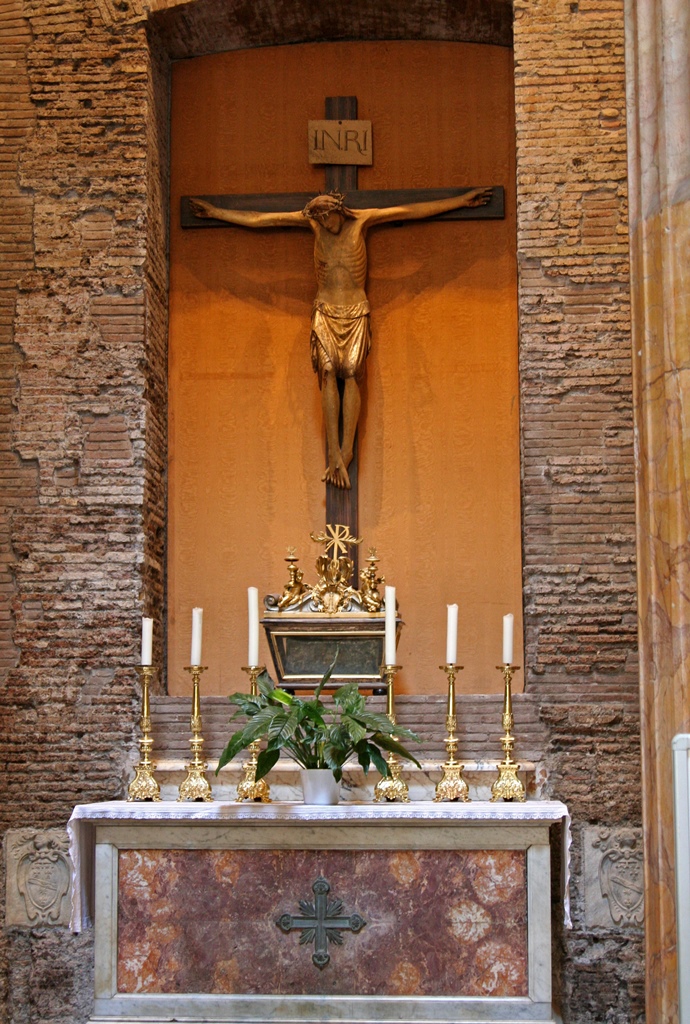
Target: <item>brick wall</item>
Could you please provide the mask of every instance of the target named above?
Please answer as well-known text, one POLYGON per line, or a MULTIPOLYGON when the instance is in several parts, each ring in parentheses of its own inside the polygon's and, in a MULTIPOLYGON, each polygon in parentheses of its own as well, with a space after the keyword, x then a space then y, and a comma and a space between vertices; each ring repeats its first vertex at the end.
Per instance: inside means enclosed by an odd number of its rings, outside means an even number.
POLYGON ((560 956, 564 1021, 577 1022, 640 1022, 644 1011, 643 931, 586 927, 583 843, 586 828, 641 826, 635 551, 635 520, 627 211, 623 3, 596 0, 516 2, 514 33, 516 87, 520 355, 523 481, 523 563, 528 691, 538 695, 549 738, 545 757, 551 794, 567 802, 573 817, 573 931, 562 933, 560 956))
MULTIPOLYGON (((341 5, 338 9, 285 3, 221 4, 200 0, 149 18, 139 0, 57 0, 51 5, 7 0, 0 10, 2 261, 0 268, 0 471, 3 480, 0 516, 0 702, 3 719, 3 827, 64 825, 73 803, 121 794, 139 711, 131 671, 141 610, 163 617, 165 536, 167 58, 254 43, 345 37, 506 38, 508 5, 421 2, 341 5)), ((587 927, 584 909, 583 835, 589 826, 640 825, 635 614, 634 510, 626 210, 622 2, 515 1, 515 23, 526 662, 530 707, 538 706, 550 792, 568 801, 574 820, 573 932, 557 932, 565 1022, 641 1021, 642 937, 640 931, 587 927)), ((61 929, 11 930, 1 945, 5 1019, 13 1024, 78 1024, 89 1016, 91 935, 74 938, 61 929)))
MULTIPOLYGON (((150 608, 161 607, 163 594, 166 303, 165 118, 156 117, 165 101, 163 61, 150 62, 144 23, 110 29, 91 4, 24 4, 0 7, 3 135, 0 161, 3 228, 10 228, 0 281, 2 405, 2 511, 0 515, 3 609, 0 631, 3 790, 2 827, 64 825, 74 802, 108 798, 121 792, 138 710, 136 687, 129 669, 135 656, 143 592, 150 608)), ((11 929, 3 938, 4 1015, 12 1023, 46 1021, 74 1024, 87 1018, 92 1000, 91 936, 73 937, 64 929, 11 929)))

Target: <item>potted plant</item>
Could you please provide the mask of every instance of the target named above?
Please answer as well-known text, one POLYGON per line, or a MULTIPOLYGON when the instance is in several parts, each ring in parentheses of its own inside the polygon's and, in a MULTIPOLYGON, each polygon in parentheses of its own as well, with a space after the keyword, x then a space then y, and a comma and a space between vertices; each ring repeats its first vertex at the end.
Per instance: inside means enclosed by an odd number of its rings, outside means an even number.
POLYGON ((422 767, 414 756, 399 742, 398 737, 419 740, 411 730, 391 723, 387 715, 373 712, 366 708, 366 700, 354 682, 336 689, 333 706, 326 706, 319 697, 333 672, 338 653, 316 689, 312 699, 304 700, 277 687, 266 671, 257 678, 257 695, 236 692, 228 699, 237 709, 231 721, 245 715, 247 724, 233 734, 220 757, 216 773, 238 753, 256 740, 267 739, 267 746, 258 756, 256 781, 262 778, 275 766, 283 749, 300 767, 305 788, 305 773, 318 772, 330 791, 330 798, 315 798, 310 786, 313 776, 306 776, 305 802, 336 802, 344 764, 355 754, 366 775, 372 763, 383 776, 388 776, 388 767, 382 751, 392 751, 422 767))

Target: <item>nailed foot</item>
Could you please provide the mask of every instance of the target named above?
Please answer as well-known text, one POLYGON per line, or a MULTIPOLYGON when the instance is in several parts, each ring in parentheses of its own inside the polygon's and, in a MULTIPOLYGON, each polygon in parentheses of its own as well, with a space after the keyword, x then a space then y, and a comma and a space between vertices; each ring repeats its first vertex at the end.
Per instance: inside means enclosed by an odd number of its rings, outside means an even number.
POLYGON ((340 488, 346 489, 350 489, 351 485, 345 462, 340 452, 338 452, 335 458, 330 460, 327 468, 322 478, 322 480, 340 488))

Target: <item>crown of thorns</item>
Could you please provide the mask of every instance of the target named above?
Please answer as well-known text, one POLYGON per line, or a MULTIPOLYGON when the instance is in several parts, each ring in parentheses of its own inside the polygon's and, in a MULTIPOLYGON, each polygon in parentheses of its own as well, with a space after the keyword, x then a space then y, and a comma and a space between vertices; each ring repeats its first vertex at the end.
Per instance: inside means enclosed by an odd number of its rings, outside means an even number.
POLYGON ((318 195, 307 203, 302 212, 303 216, 314 219, 320 215, 334 211, 341 212, 346 215, 351 215, 347 207, 344 206, 345 195, 333 189, 327 193, 318 195))

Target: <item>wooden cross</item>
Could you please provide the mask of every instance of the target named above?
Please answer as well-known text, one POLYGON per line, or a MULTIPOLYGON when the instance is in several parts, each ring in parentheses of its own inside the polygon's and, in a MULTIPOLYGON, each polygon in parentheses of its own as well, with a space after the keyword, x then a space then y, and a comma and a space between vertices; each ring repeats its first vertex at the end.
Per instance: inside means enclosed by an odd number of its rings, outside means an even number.
POLYGON ((312 956, 313 963, 321 970, 329 963, 328 943, 342 944, 342 931, 347 929, 357 934, 366 925, 366 921, 358 914, 342 915, 343 903, 341 899, 327 900, 331 885, 321 876, 311 885, 315 898, 313 903, 305 900, 298 901, 304 915, 283 914, 276 922, 281 931, 287 934, 294 929, 301 930, 300 945, 314 942, 315 950, 312 956))
MULTIPOLYGON (((362 190, 358 190, 358 166, 344 164, 325 165, 325 191, 336 190, 347 194, 347 205, 355 209, 380 208, 447 198, 469 191, 469 187, 452 189, 362 190)), ((192 211, 189 204, 190 198, 206 200, 218 208, 269 212, 301 210, 312 197, 312 193, 273 193, 269 194, 255 194, 185 197, 181 198, 181 224, 183 228, 198 228, 226 226, 223 221, 211 218, 200 219, 192 211)), ((358 444, 355 436, 353 458, 348 468, 351 486, 348 490, 326 482, 326 523, 331 525, 342 524, 348 527, 352 536, 358 535, 358 444)), ((504 189, 500 186, 493 186, 491 201, 483 206, 453 210, 438 215, 432 219, 499 219, 504 217, 504 189)), ((326 97, 325 118, 336 123, 340 120, 355 120, 357 116, 357 97, 326 97)), ((355 579, 358 579, 358 558, 356 547, 352 552, 355 579)), ((338 381, 341 388, 344 382, 338 381)))

